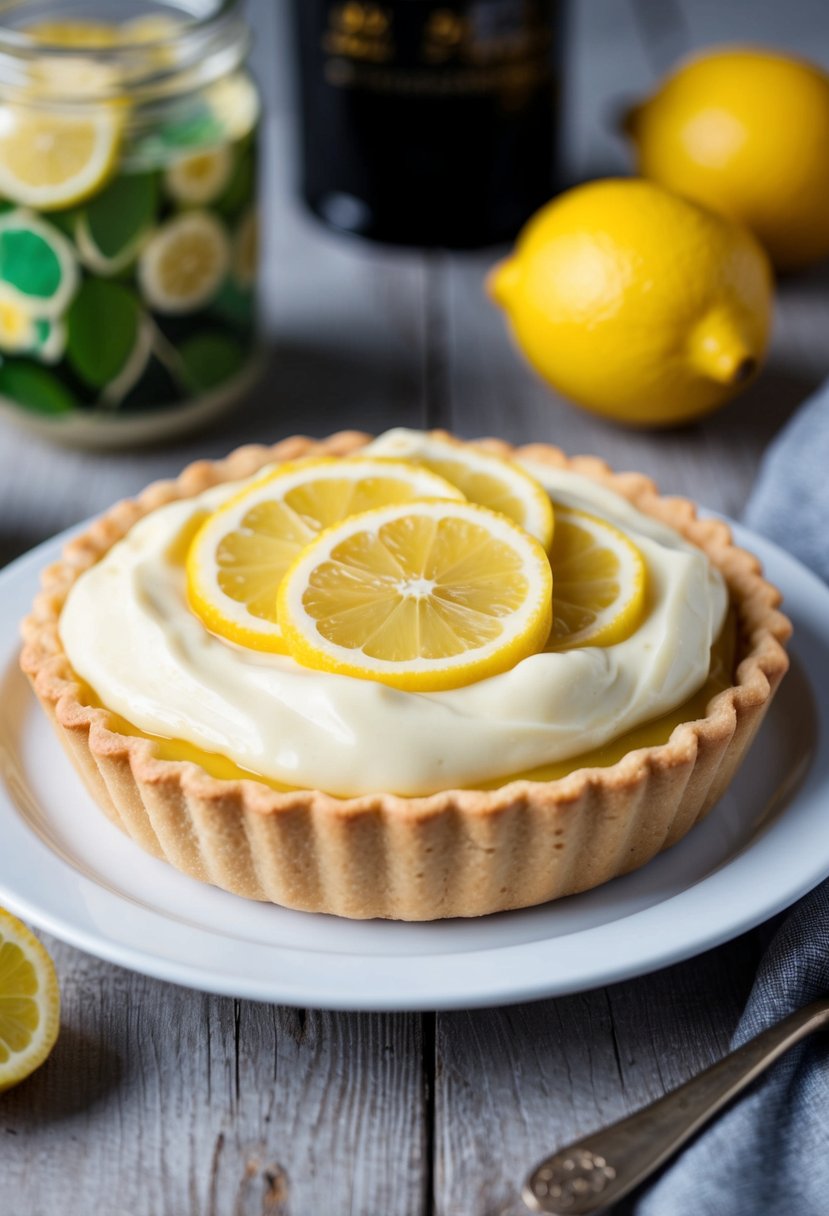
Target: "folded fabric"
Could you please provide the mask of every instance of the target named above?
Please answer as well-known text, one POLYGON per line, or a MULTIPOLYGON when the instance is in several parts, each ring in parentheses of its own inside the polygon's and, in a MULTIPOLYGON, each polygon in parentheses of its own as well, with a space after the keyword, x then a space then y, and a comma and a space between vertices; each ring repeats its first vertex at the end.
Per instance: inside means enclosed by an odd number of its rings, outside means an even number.
MULTIPOLYGON (((829 1210, 829 1036, 817 1035, 794 1048, 711 1125, 677 1159, 634 1204, 634 1216, 825 1216, 829 1210)), ((829 994, 829 882, 825 882, 797 904, 775 935, 761 963, 750 997, 731 1044, 736 1047, 810 1001, 829 994)))
MULTIPOLYGON (((814 572, 829 583, 829 381, 805 403, 768 449, 744 515, 746 525, 764 534, 797 557, 814 572)), ((825 1209, 829 1213, 829 1195, 825 1209)))
MULTIPOLYGON (((629 1207, 637 1216, 826 1216, 829 1211, 829 1034, 814 1036, 792 1050, 711 1125, 629 1207)), ((829 383, 806 403, 769 448, 744 516, 748 526, 768 536, 829 582, 829 383)), ((785 918, 766 951, 731 1046, 736 1046, 818 997, 829 996, 829 880, 798 903, 785 918)))

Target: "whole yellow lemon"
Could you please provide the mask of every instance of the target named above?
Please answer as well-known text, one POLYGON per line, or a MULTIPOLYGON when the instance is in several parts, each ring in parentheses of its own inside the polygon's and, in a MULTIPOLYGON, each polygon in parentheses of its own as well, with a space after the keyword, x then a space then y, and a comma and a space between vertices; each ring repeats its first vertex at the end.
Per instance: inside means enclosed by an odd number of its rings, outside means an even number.
POLYGON ((518 345, 539 373, 559 391, 589 409, 628 424, 667 426, 696 418, 718 407, 751 379, 765 355, 771 321, 772 273, 766 254, 747 229, 642 179, 605 179, 571 189, 540 210, 522 231, 513 254, 494 268, 487 281, 490 294, 506 311, 518 345))
POLYGON ((758 49, 724 48, 688 60, 662 82, 655 94, 628 114, 625 126, 635 145, 639 173, 747 225, 764 245, 778 268, 789 269, 804 266, 829 254, 829 74, 804 61, 758 49))

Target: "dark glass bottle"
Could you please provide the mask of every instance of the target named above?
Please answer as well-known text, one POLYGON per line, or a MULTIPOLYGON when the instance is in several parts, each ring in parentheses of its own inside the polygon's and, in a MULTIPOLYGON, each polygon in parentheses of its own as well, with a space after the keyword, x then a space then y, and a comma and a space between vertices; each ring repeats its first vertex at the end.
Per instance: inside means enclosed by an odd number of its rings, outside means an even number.
POLYGON ((522 224, 555 190, 556 149, 561 27, 559 0, 299 0, 293 2, 299 53, 302 124, 302 190, 309 207, 331 226, 383 241, 427 246, 474 247, 512 238, 522 224))

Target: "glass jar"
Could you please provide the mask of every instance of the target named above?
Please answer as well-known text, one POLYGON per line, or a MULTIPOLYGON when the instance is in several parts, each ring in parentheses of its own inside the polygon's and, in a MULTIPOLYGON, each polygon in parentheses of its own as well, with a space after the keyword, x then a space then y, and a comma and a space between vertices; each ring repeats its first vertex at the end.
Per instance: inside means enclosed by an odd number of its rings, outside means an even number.
POLYGON ((258 363, 255 297, 257 262, 256 178, 259 96, 244 66, 250 37, 235 0, 177 0, 164 3, 0 0, 0 411, 63 441, 94 446, 119 445, 163 437, 191 427, 236 401, 254 379, 258 363))

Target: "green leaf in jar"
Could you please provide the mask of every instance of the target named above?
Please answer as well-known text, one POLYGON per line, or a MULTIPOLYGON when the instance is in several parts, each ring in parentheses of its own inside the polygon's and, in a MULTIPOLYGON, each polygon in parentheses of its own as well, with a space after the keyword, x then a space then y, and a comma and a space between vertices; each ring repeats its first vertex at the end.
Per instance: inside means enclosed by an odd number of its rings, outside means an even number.
POLYGON ((227 218, 233 216, 251 205, 255 196, 255 150, 251 145, 237 154, 235 168, 225 191, 216 203, 216 209, 227 218))
POLYGON ((238 329, 249 330, 254 324, 256 315, 255 302, 255 296, 251 290, 240 288, 232 279, 228 278, 216 296, 210 307, 210 312, 238 329))
POLYGON ((74 243, 75 228, 78 212, 78 208, 74 207, 49 212, 49 223, 55 227, 66 237, 74 243))
POLYGON ((245 351, 238 341, 221 331, 206 331, 192 337, 179 346, 178 351, 184 374, 185 383, 191 392, 196 393, 214 388, 230 379, 240 371, 245 361, 245 351))
POLYGON ((76 241, 81 259, 90 270, 103 275, 115 274, 124 269, 136 256, 145 237, 155 221, 159 195, 156 175, 152 173, 121 174, 77 213, 75 233, 76 241))
POLYGON ((119 283, 103 279, 88 279, 83 282, 67 314, 67 357, 75 373, 92 388, 103 388, 118 376, 135 350, 142 315, 140 306, 135 294, 119 283))
POLYGON ((24 360, 16 359, 5 362, 0 368, 0 395, 19 406, 40 414, 56 415, 71 412, 77 404, 71 393, 53 373, 35 364, 24 360))
POLYGON ((222 124, 208 104, 201 98, 188 100, 170 108, 164 125, 137 139, 132 150, 132 158, 135 163, 150 167, 162 167, 169 163, 171 151, 187 151, 213 145, 222 141, 224 134, 222 124))
POLYGON ((4 285, 4 292, 23 302, 40 316, 57 317, 62 313, 77 288, 79 276, 72 246, 57 228, 25 209, 15 209, 0 216, 0 280, 4 285))

